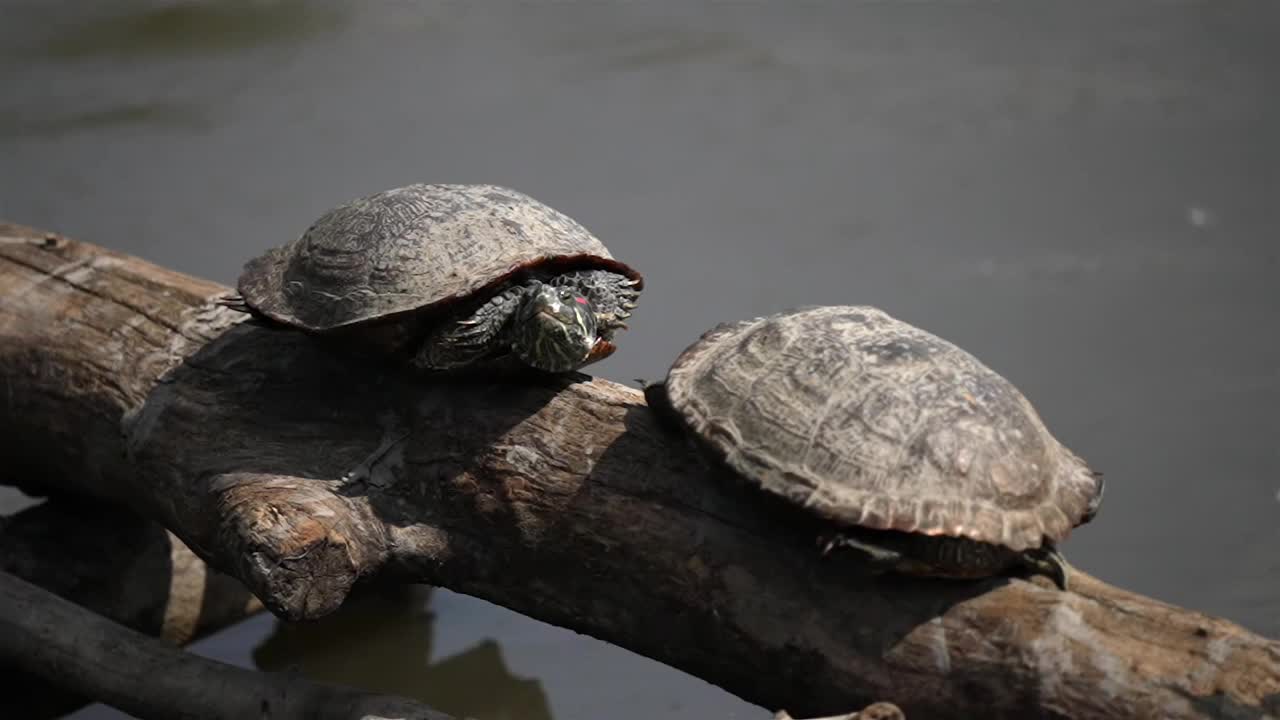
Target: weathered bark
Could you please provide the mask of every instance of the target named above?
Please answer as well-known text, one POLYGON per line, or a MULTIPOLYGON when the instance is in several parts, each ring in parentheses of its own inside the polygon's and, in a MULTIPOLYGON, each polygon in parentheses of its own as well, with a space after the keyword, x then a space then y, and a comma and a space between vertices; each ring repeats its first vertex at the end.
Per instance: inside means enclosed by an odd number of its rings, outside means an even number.
MULTIPOLYGON (((8 572, 131 629, 182 645, 262 611, 262 604, 235 579, 211 569, 174 536, 155 523, 122 510, 59 499, 0 519, 0 572, 8 572)), ((6 710, 15 718, 59 717, 91 700, 62 691, 38 678, 25 678, 15 683, 12 675, 3 699, 6 710)))
POLYGON ((39 233, 8 226, 0 253, 0 376, 14 379, 0 430, 27 439, 3 454, 32 467, 49 460, 80 490, 133 506, 169 527, 212 565, 242 579, 277 614, 294 618, 322 616, 337 606, 355 581, 412 580, 448 587, 615 643, 683 669, 764 706, 806 715, 832 715, 883 698, 916 718, 1007 717, 1173 718, 1258 717, 1280 713, 1280 645, 1230 623, 1128 593, 1077 572, 1072 593, 1018 580, 955 582, 867 577, 848 565, 818 558, 810 531, 758 497, 710 475, 682 441, 659 427, 636 390, 586 377, 431 378, 373 367, 295 332, 258 327, 209 304, 221 288, 85 244, 60 239, 42 248, 39 233))
POLYGON ((68 690, 90 696, 141 718, 174 719, 273 718, 307 720, 352 720, 363 718, 449 720, 444 716, 405 698, 375 695, 343 687, 317 684, 298 676, 272 674, 243 669, 184 652, 163 641, 129 630, 8 573, 0 574, 0 661, 60 684, 68 690))

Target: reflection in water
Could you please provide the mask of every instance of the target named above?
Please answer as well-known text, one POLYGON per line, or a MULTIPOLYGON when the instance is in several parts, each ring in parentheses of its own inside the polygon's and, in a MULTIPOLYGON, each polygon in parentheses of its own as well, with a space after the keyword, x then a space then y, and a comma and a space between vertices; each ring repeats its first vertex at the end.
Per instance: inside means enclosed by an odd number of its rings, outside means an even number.
POLYGON ((720 59, 729 65, 743 64, 764 65, 774 58, 765 48, 753 46, 740 36, 723 32, 700 32, 685 30, 668 30, 660 32, 632 33, 617 39, 612 48, 600 48, 611 54, 610 65, 618 69, 638 69, 662 66, 680 66, 686 64, 720 59))
POLYGON ((302 623, 277 622, 273 634, 254 649, 253 658, 259 669, 278 671, 295 668, 313 680, 354 686, 367 690, 415 698, 447 714, 484 720, 502 720, 515 717, 550 720, 552 716, 540 681, 511 676, 497 642, 489 638, 461 652, 433 663, 431 659, 434 615, 429 609, 431 588, 424 586, 391 586, 367 590, 350 598, 338 612, 317 621, 302 623))
POLYGON ((81 22, 66 26, 46 40, 39 49, 48 57, 74 59, 102 57, 141 58, 224 52, 299 40, 340 27, 346 14, 345 8, 335 3, 316 3, 299 0, 196 0, 183 2, 147 3, 112 3, 112 14, 95 17, 91 11, 82 13, 81 22))
POLYGON ((24 111, 23 107, 0 115, 0 137, 7 138, 29 137, 34 138, 53 138, 73 133, 114 128, 143 126, 155 128, 164 127, 191 130, 207 128, 210 124, 202 112, 193 105, 175 102, 149 101, 95 109, 74 110, 61 114, 53 113, 41 114, 45 109, 24 111))

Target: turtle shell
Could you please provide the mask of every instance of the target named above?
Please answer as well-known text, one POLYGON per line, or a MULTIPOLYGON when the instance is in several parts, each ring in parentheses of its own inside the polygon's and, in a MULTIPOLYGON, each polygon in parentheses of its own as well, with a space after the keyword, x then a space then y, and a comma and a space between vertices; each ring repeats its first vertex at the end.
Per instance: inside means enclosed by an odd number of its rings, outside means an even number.
POLYGON ((310 331, 323 332, 432 308, 478 295, 527 272, 550 274, 577 269, 607 269, 641 281, 641 274, 614 259, 598 239, 573 219, 522 193, 494 185, 413 184, 360 198, 326 212, 300 238, 248 262, 237 286, 248 308, 273 320, 310 331))
POLYGON ((1100 499, 1101 480, 1051 435, 1027 399, 1007 380, 958 347, 870 306, 810 307, 714 328, 682 353, 671 368, 665 386, 670 408, 710 451, 746 481, 837 524, 973 539, 1020 551, 1063 539, 1071 529, 1090 517, 1100 499))

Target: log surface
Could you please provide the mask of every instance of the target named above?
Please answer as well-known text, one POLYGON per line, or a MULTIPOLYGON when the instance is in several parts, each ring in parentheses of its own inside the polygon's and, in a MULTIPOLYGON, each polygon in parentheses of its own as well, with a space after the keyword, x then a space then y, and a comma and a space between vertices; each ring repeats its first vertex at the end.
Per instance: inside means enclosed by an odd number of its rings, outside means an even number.
POLYGON ((0 372, 9 387, 0 432, 25 439, 2 451, 10 464, 60 472, 26 476, 66 478, 59 489, 110 499, 141 511, 171 529, 212 566, 241 579, 279 616, 314 618, 334 610, 356 582, 409 580, 444 586, 616 644, 690 672, 758 704, 808 716, 836 715, 881 699, 894 702, 910 717, 947 718, 1256 718, 1280 715, 1280 645, 1228 622, 1126 592, 1076 572, 1072 593, 1017 579, 956 582, 871 577, 815 553, 811 528, 708 470, 683 441, 658 425, 638 390, 588 377, 424 377, 366 363, 299 333, 260 326, 211 303, 224 288, 89 245, 14 226, 0 226, 0 330, 0 372))

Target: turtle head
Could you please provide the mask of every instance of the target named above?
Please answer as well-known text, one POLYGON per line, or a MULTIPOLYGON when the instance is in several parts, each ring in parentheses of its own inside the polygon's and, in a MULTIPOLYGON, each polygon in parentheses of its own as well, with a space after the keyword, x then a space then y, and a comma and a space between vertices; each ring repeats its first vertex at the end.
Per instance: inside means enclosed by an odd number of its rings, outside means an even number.
POLYGON ((611 347, 599 337, 596 314, 589 299, 569 287, 557 287, 539 283, 533 287, 514 319, 511 344, 514 354, 527 364, 551 372, 568 372, 607 355, 611 347))

